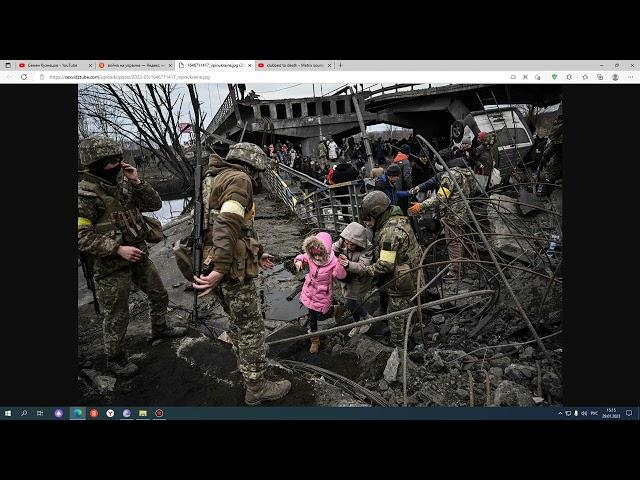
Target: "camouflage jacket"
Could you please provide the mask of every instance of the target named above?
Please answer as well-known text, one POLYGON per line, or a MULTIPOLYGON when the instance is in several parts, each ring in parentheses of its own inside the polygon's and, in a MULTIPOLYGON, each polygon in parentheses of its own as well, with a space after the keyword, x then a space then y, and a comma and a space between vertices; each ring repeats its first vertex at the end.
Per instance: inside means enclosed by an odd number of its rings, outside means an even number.
POLYGON ((468 224, 468 213, 459 190, 456 187, 451 177, 452 175, 468 199, 478 188, 472 172, 469 168, 458 167, 454 167, 450 169, 451 174, 444 172, 440 179, 439 188, 436 193, 423 202, 423 208, 430 208, 436 206, 440 206, 441 217, 444 222, 453 225, 462 226, 468 224))
POLYGON ((543 153, 542 162, 545 163, 549 161, 549 159, 556 155, 560 156, 562 155, 563 137, 563 124, 562 120, 556 120, 553 125, 551 129, 549 139, 543 153))
POLYGON ((323 144, 325 143, 321 143, 318 147, 318 155, 320 158, 325 157, 326 159, 328 152, 326 145, 323 144))
POLYGON ((206 270, 211 267, 218 272, 228 275, 230 279, 244 281, 244 277, 253 278, 257 276, 259 261, 263 251, 253 227, 253 221, 255 213, 255 204, 253 198, 253 187, 251 178, 241 166, 225 162, 222 158, 216 155, 211 155, 203 189, 203 198, 208 211, 205 234, 205 249, 203 256, 206 270))
POLYGON ((408 219, 397 206, 393 206, 376 221, 373 243, 375 263, 365 268, 366 274, 375 277, 380 277, 380 285, 388 282, 395 277, 395 281, 391 282, 386 288, 389 294, 395 296, 404 296, 415 293, 417 275, 417 271, 402 275, 406 271, 419 266, 421 257, 421 251, 408 219))
POLYGON ((117 255, 118 246, 135 246, 146 253, 148 249, 144 240, 144 233, 142 228, 140 212, 158 211, 162 205, 161 198, 151 185, 143 181, 138 186, 125 181, 115 186, 87 172, 83 172, 81 180, 78 184, 78 250, 93 256, 95 273, 97 278, 103 277, 119 269, 129 267, 131 263, 117 255), (130 217, 119 217, 119 213, 129 213, 130 217))

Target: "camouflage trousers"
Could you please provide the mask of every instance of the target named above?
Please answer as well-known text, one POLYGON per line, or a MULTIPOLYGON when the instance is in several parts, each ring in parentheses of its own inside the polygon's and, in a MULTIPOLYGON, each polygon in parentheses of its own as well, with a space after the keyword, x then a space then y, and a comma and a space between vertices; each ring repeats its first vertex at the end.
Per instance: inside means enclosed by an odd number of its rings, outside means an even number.
POLYGON ((230 336, 240 361, 239 367, 244 379, 253 381, 262 378, 267 368, 264 332, 264 324, 258 301, 256 288, 253 279, 245 279, 245 283, 241 284, 237 281, 223 281, 216 291, 224 310, 230 318, 230 336))
MULTIPOLYGON (((410 314, 406 313, 405 314, 389 318, 388 323, 391 333, 391 342, 398 346, 403 345, 405 330, 405 321, 410 314)), ((411 296, 393 296, 389 295, 388 299, 387 314, 409 308, 414 304, 410 302, 411 296)))
POLYGON ((449 259, 452 263, 449 271, 457 276, 460 276, 462 269, 462 264, 457 260, 461 260, 465 258, 465 254, 464 237, 461 236, 465 233, 464 227, 445 223, 444 228, 444 232, 446 239, 446 243, 449 259))
POLYGON ((149 302, 149 315, 153 326, 160 326, 166 323, 166 312, 169 300, 167 292, 155 266, 151 260, 146 256, 143 260, 124 269, 118 270, 103 278, 96 279, 96 291, 100 307, 104 310, 103 331, 105 353, 109 359, 117 357, 123 353, 122 344, 129 322, 129 292, 132 282, 136 285, 147 295, 149 302))

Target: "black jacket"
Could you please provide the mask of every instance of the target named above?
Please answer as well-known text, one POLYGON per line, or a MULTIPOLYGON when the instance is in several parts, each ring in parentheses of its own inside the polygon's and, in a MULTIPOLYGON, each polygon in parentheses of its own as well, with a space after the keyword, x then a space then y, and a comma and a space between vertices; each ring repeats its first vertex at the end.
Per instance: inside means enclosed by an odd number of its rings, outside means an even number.
POLYGON ((429 164, 426 165, 419 161, 412 161, 411 176, 411 182, 412 186, 417 186, 426 181, 434 174, 429 164))
MULTIPOLYGON (((359 175, 357 170, 353 166, 351 163, 339 163, 335 168, 332 179, 335 184, 340 183, 352 181, 357 179, 359 175)), ((336 189, 337 193, 347 193, 348 189, 347 187, 341 187, 336 189)))
POLYGON ((378 143, 375 147, 374 152, 374 159, 378 161, 381 165, 385 163, 386 162, 386 158, 384 149, 382 144, 378 143))

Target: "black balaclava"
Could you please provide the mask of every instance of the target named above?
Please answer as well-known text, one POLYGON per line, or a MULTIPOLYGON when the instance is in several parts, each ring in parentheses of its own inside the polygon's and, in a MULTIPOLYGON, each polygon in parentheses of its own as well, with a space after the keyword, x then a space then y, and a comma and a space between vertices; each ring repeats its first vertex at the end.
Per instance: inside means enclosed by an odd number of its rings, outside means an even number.
POLYGON ((121 164, 109 170, 104 169, 106 165, 115 161, 115 157, 110 157, 102 160, 91 165, 89 168, 90 173, 106 181, 112 185, 117 185, 117 177, 121 170, 121 164))

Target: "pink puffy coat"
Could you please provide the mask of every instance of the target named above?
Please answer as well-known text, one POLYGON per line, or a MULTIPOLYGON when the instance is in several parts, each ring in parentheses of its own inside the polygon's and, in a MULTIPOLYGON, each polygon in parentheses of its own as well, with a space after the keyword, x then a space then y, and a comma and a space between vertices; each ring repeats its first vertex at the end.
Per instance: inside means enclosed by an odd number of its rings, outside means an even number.
POLYGON ((306 276, 300 298, 301 303, 310 309, 324 313, 328 312, 333 300, 333 280, 346 278, 346 271, 339 262, 333 251, 331 236, 325 232, 321 232, 314 236, 306 238, 303 244, 304 253, 296 256, 295 262, 300 261, 309 265, 309 272, 306 276))

